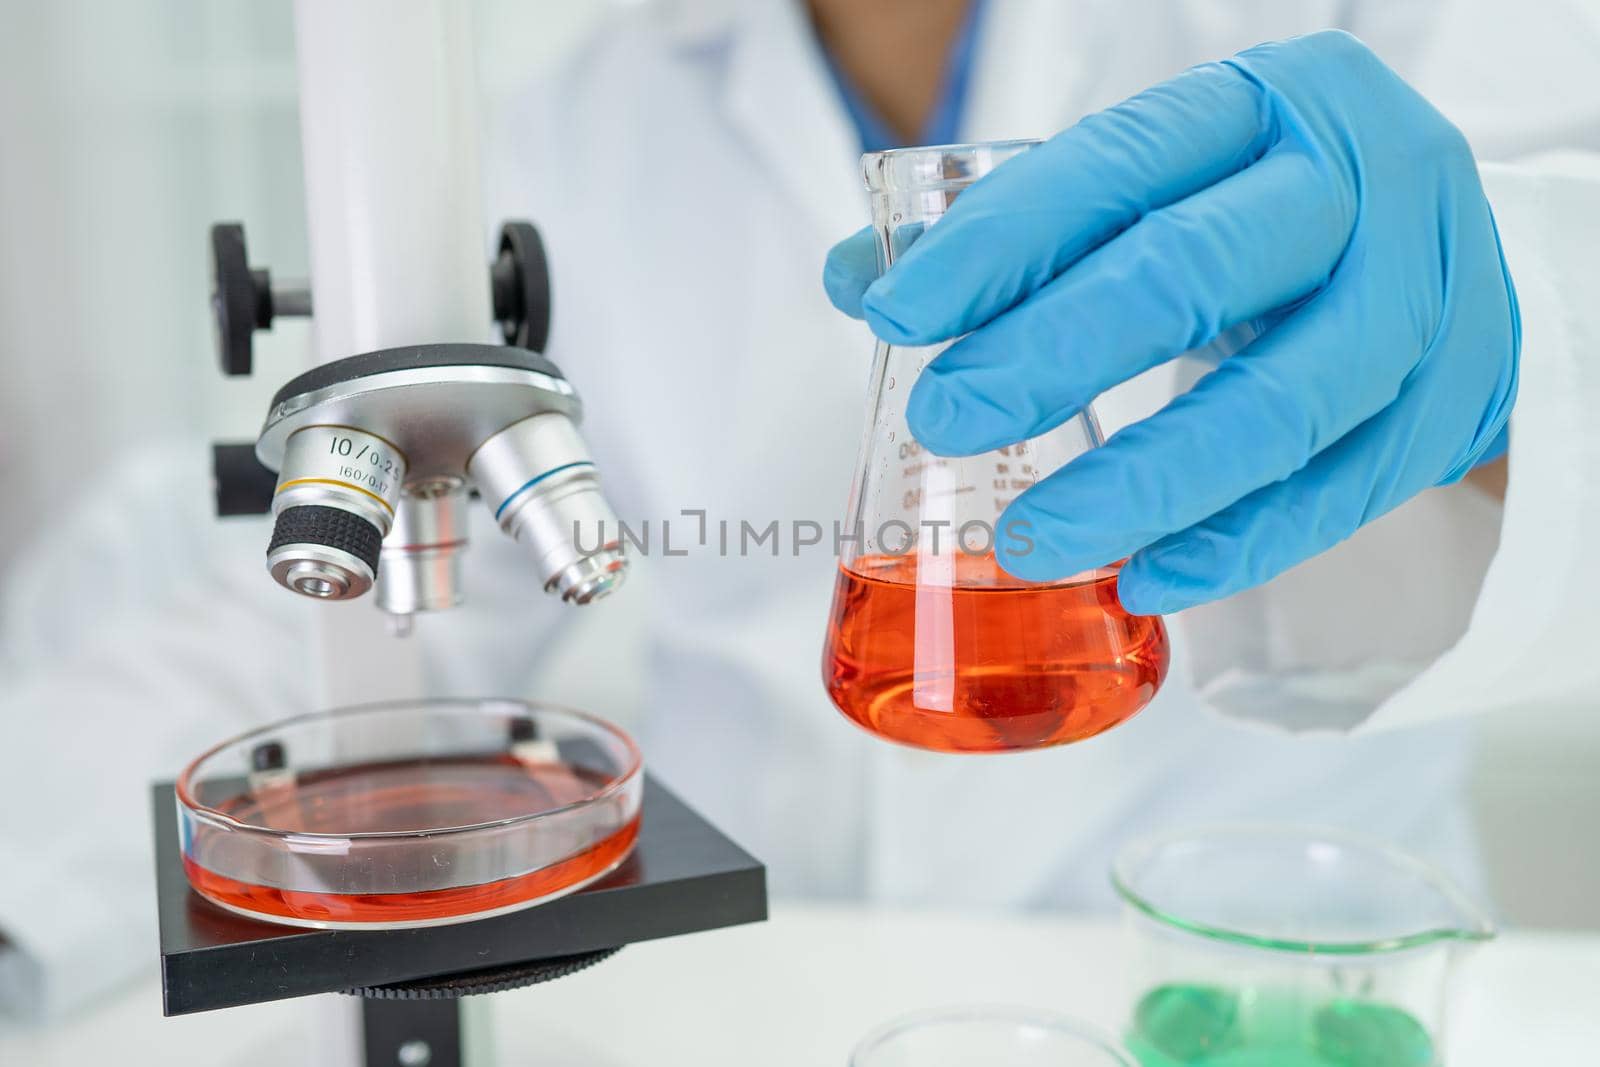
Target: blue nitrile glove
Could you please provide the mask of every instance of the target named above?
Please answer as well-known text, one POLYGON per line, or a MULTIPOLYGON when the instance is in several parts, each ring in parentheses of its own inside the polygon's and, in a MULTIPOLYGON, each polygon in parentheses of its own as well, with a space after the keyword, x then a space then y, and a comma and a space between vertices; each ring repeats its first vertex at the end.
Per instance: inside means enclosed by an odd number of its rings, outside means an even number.
POLYGON ((1076 125, 979 181, 876 282, 870 232, 859 233, 833 249, 824 278, 834 303, 892 344, 925 345, 968 334, 928 365, 909 397, 909 429, 936 454, 972 454, 1028 438, 1064 421, 1108 387, 1209 341, 1236 323, 1263 323, 1266 332, 1158 413, 1119 432, 1018 498, 1000 520, 1029 522, 1033 551, 1001 555, 1005 569, 1027 580, 1055 579, 1132 554, 1119 583, 1125 605, 1138 613, 1172 612, 1253 586, 1317 554, 1429 486, 1449 483, 1502 449, 1516 390, 1520 327, 1515 294, 1469 148, 1459 132, 1353 37, 1329 31, 1253 49, 1225 62, 1201 66, 1076 125))

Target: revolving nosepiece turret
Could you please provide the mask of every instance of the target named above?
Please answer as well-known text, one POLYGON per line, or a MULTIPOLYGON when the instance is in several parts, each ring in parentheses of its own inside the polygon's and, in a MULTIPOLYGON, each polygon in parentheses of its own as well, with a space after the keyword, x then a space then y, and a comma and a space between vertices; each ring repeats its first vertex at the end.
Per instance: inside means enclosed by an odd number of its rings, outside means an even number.
POLYGON ((278 392, 255 448, 258 460, 279 474, 270 506, 276 522, 267 552, 268 569, 276 581, 296 593, 322 600, 352 600, 376 585, 379 605, 405 633, 414 614, 448 608, 461 601, 461 558, 467 544, 466 499, 476 490, 506 533, 529 549, 541 587, 571 604, 587 604, 619 587, 627 571, 618 522, 601 492, 599 474, 576 426, 582 410, 577 394, 555 366, 530 350, 486 345, 440 345, 386 350, 325 364, 291 381, 278 392))

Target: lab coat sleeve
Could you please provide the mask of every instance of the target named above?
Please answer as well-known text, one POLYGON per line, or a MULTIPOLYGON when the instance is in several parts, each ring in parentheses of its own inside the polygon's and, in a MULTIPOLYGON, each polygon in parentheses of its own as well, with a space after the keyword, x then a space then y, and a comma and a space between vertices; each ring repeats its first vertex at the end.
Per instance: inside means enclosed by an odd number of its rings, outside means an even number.
POLYGON ((1255 590, 1183 614, 1177 623, 1189 636, 1190 666, 1203 699, 1223 714, 1292 731, 1376 730, 1505 708, 1577 710, 1600 691, 1600 660, 1591 649, 1600 572, 1600 393, 1600 156, 1569 153, 1532 165, 1486 165, 1481 169, 1522 306, 1523 346, 1519 395, 1511 420, 1510 483, 1503 509, 1467 484, 1429 491, 1359 532, 1346 543, 1255 590))
POLYGON ((48 538, 20 554, 4 579, 0 636, 0 935, 0 1011, 34 1017, 56 1016, 155 964, 150 785, 174 776, 186 760, 213 742, 308 703, 293 665, 306 657, 302 607, 261 577, 260 554, 265 532, 260 520, 218 522, 207 513, 209 490, 203 442, 142 453, 84 492, 74 512, 51 520, 48 538))

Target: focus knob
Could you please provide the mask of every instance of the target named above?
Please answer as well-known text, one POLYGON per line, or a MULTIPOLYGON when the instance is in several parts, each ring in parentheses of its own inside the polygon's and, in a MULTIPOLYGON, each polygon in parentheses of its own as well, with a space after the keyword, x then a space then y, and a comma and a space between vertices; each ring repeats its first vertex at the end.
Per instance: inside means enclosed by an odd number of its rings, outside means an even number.
POLYGON ((242 225, 235 223, 220 223, 213 226, 210 233, 212 283, 212 309, 219 357, 223 373, 230 376, 250 375, 252 369, 253 351, 252 338, 260 311, 258 289, 249 266, 242 225))
POLYGON ((513 220, 502 225, 498 256, 491 266, 491 286, 495 317, 507 344, 543 353, 548 340, 551 302, 548 263, 539 231, 529 221, 513 220))
POLYGON ((274 288, 269 270, 250 268, 242 223, 228 222, 213 225, 210 232, 212 286, 212 308, 218 353, 223 372, 230 377, 251 375, 253 367, 253 332, 259 329, 270 329, 276 316, 311 316, 311 298, 308 285, 292 283, 274 288))

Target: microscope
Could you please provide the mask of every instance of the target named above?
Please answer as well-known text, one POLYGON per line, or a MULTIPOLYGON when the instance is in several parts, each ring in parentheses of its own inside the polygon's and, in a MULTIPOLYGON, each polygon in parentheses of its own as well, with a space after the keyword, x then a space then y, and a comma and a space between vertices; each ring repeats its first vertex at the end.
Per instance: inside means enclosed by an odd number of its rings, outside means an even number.
MULTIPOLYGON (((295 10, 303 162, 311 253, 310 283, 284 283, 251 262, 242 224, 223 222, 211 228, 212 314, 223 372, 233 377, 256 373, 254 334, 281 318, 310 316, 318 360, 275 391, 255 441, 213 447, 218 515, 271 515, 262 575, 295 595, 331 604, 372 594, 392 633, 407 634, 419 613, 444 612, 461 602, 468 508, 484 506, 519 545, 544 591, 570 605, 586 605, 616 592, 628 572, 619 527, 579 429, 583 408, 576 389, 543 353, 550 326, 549 266, 538 230, 522 220, 502 224, 496 252, 486 256, 477 163, 477 88, 472 59, 471 6, 451 0, 297 0, 295 10), (503 344, 486 343, 495 322, 503 344)), ((605 959, 627 944, 766 919, 765 871, 762 865, 645 771, 637 842, 625 862, 596 882, 519 910, 411 929, 309 929, 270 923, 219 908, 189 888, 172 784, 152 787, 164 1011, 173 1015, 332 992, 315 1028, 325 1065, 483 1066, 489 1057, 462 1035, 482 1031, 483 995, 559 978, 605 959)), ((348 635, 376 630, 376 616, 328 609, 315 613, 323 701, 369 703, 376 677, 405 699, 421 697, 416 644, 348 635), (400 669, 368 671, 351 668, 347 647, 400 669)), ((253 748, 248 778, 272 782, 291 774, 280 743, 253 748)), ((517 735, 514 748, 551 743, 517 735)))
MULTIPOLYGON (((503 531, 525 547, 544 589, 570 604, 584 605, 607 595, 621 585, 627 569, 616 519, 602 493, 598 473, 578 430, 582 401, 558 368, 541 355, 549 325, 548 269, 538 231, 519 220, 502 226, 499 254, 487 273, 505 344, 441 343, 407 345, 343 357, 300 374, 277 391, 254 446, 218 445, 212 455, 219 512, 230 515, 265 509, 275 518, 266 554, 268 572, 284 588, 316 600, 350 600, 376 587, 375 599, 396 633, 408 634, 414 614, 460 604, 468 499, 477 496, 490 510, 503 531)), ((211 229, 213 311, 223 372, 234 376, 253 370, 253 333, 284 315, 313 315, 313 298, 305 287, 274 286, 269 270, 250 268, 242 224, 222 222, 211 229)))
POLYGON ((302 147, 312 266, 310 285, 275 283, 270 271, 251 266, 242 225, 221 223, 211 230, 212 308, 223 372, 238 377, 255 371, 252 336, 281 317, 310 316, 319 364, 286 382, 274 395, 253 449, 219 447, 214 454, 220 512, 236 513, 261 507, 262 467, 274 472, 267 568, 277 583, 302 596, 335 602, 372 591, 398 633, 408 632, 414 615, 459 604, 468 500, 475 495, 503 530, 523 546, 542 586, 565 602, 583 606, 619 587, 627 571, 616 520, 601 491, 600 477, 580 434, 581 399, 560 370, 542 355, 550 325, 549 272, 539 233, 525 221, 502 226, 497 254, 485 269, 476 128, 479 116, 470 13, 436 0, 397 6, 364 0, 296 5, 302 147), (486 344, 493 315, 504 344, 486 344))

